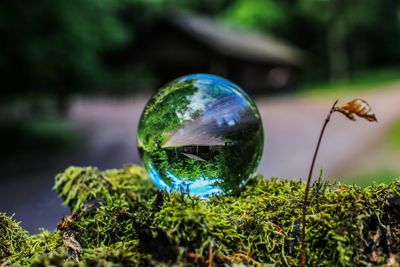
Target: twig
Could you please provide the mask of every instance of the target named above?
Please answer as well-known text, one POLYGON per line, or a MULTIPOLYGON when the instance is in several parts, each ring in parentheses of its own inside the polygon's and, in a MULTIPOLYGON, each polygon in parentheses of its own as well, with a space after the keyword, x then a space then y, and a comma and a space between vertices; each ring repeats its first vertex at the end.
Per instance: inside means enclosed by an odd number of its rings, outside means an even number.
POLYGON ((230 256, 226 257, 229 259, 234 260, 235 258, 239 258, 245 261, 249 262, 253 265, 255 265, 259 263, 251 257, 243 253, 238 252, 240 253, 235 253, 230 256))
POLYGON ((213 265, 213 253, 212 248, 213 250, 212 245, 212 243, 209 244, 208 263, 208 267, 212 267, 213 265))
POLYGON ((396 256, 393 254, 392 249, 392 237, 390 225, 387 225, 386 228, 386 234, 387 250, 389 258, 389 266, 394 266, 392 267, 398 266, 400 265, 398 261, 397 260, 396 256))
POLYGON ((306 215, 308 203, 308 196, 310 187, 311 179, 316 159, 322 139, 325 130, 328 123, 329 123, 331 116, 336 110, 336 105, 338 102, 338 100, 336 100, 333 105, 329 113, 326 118, 322 128, 320 134, 317 145, 315 150, 310 169, 307 181, 302 211, 302 221, 301 244, 301 249, 300 266, 302 267, 306 266, 306 262, 307 258, 306 249, 305 235, 306 225, 306 215))
POLYGON ((189 258, 202 262, 204 262, 204 260, 203 256, 194 252, 187 252, 186 256, 189 258))

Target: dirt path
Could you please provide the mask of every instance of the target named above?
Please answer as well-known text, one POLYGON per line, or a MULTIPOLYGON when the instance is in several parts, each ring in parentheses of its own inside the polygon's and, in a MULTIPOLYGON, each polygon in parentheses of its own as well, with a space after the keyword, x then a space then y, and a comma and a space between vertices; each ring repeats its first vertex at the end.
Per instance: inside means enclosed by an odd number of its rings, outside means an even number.
MULTIPOLYGON (((265 97, 256 101, 262 116, 265 130, 265 141, 264 154, 258 171, 267 177, 274 176, 289 178, 302 178, 306 177, 317 138, 321 127, 326 115, 335 99, 286 96, 287 97, 265 97)), ((74 124, 87 138, 89 164, 103 168, 118 167, 127 163, 140 163, 135 145, 136 131, 139 118, 146 101, 146 97, 120 101, 88 100, 82 100, 75 103, 71 111, 71 119, 74 124)), ((370 123, 364 120, 360 120, 356 123, 348 120, 340 114, 334 114, 332 120, 327 129, 316 166, 316 174, 321 167, 328 177, 337 175, 350 166, 353 158, 361 156, 368 151, 400 116, 400 84, 385 87, 378 92, 361 93, 357 96, 365 99, 372 105, 380 123, 370 123)), ((346 96, 341 102, 351 100, 351 96, 346 96)))

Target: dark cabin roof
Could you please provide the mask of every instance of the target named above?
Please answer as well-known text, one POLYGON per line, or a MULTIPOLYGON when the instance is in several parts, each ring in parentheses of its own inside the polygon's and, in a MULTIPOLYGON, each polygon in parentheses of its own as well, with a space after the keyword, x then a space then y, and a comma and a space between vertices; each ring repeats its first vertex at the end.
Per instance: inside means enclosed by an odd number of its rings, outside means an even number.
POLYGON ((246 60, 261 62, 273 62, 287 64, 296 66, 300 66, 305 58, 303 52, 298 49, 291 46, 283 41, 264 33, 260 33, 239 27, 230 26, 215 22, 211 19, 203 17, 186 14, 179 12, 171 12, 166 15, 165 20, 180 29, 184 32, 211 49, 217 51, 221 54, 231 57, 240 58, 246 60))

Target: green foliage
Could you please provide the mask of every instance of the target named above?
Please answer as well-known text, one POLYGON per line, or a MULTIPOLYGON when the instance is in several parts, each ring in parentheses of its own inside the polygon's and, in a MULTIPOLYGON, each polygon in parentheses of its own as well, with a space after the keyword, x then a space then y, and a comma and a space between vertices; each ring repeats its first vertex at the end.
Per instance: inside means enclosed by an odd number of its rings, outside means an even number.
POLYGON ((366 27, 371 24, 376 23, 377 17, 375 12, 379 5, 377 2, 371 0, 361 1, 357 0, 349 1, 344 1, 340 0, 336 1, 305 0, 299 2, 299 7, 306 15, 310 16, 323 23, 335 23, 329 26, 339 27, 339 31, 345 34, 344 31, 352 32, 356 27, 366 27), (341 14, 337 14, 337 12, 341 12, 341 14), (343 27, 347 25, 347 28, 343 27))
POLYGON ((352 176, 340 178, 341 182, 348 184, 356 184, 362 187, 364 187, 379 183, 390 183, 393 179, 393 177, 400 177, 400 170, 395 168, 385 167, 385 166, 369 172, 364 171, 360 173, 351 174, 351 175, 352 176))
POLYGON ((4 80, 8 86, 7 90, 11 92, 16 89, 20 91, 50 89, 54 91, 74 90, 77 86, 81 88, 98 80, 97 75, 109 75, 100 55, 107 49, 123 42, 128 38, 127 30, 117 15, 121 7, 121 1, 63 1, 41 0, 34 3, 29 1, 9 2, 0 4, 0 34, 5 37, 1 45, 0 66, 4 80))
POLYGON ((113 90, 117 89, 129 92, 152 83, 147 67, 142 65, 135 69, 109 64, 110 53, 137 41, 137 30, 159 14, 172 9, 179 9, 208 16, 275 34, 310 52, 310 63, 304 75, 313 80, 326 80, 329 61, 327 58, 328 50, 336 48, 331 44, 335 39, 342 40, 347 50, 349 71, 369 68, 376 65, 398 64, 400 56, 399 47, 400 20, 399 19, 400 5, 398 1, 386 0, 377 1, 367 0, 338 1, 307 0, 301 1, 279 0, 211 0, 195 1, 173 0, 131 0, 101 1, 89 0, 81 1, 39 0, 34 2, 24 0, 20 1, 1 1, 0 6, 0 34, 3 38, 0 44, 0 70, 4 86, 2 93, 11 94, 44 91, 54 93, 62 97, 74 91, 81 91, 91 89, 113 90))
POLYGON ((303 84, 300 89, 298 94, 312 96, 335 96, 347 94, 353 94, 360 91, 365 91, 392 84, 400 82, 400 68, 391 68, 386 68, 364 71, 359 72, 354 74, 352 78, 348 81, 338 81, 330 83, 317 83, 303 84))
POLYGON ((394 146, 396 148, 400 148, 400 122, 399 122, 394 125, 394 126, 390 131, 389 136, 389 140, 392 146, 394 146))
POLYGON ((225 20, 237 23, 240 25, 244 25, 258 29, 268 28, 270 29, 280 24, 287 23, 288 19, 285 15, 285 11, 283 5, 278 2, 280 1, 270 0, 266 1, 248 0, 237 0, 230 6, 227 9, 221 16, 225 20))
POLYGON ((31 151, 54 151, 58 149, 66 148, 78 142, 79 138, 77 134, 67 122, 60 119, 50 118, 30 118, 21 120, 6 119, 0 120, 0 145, 2 148, 2 152, 0 156, 10 156, 10 154, 17 154, 24 150, 24 152, 31 151))
MULTIPOLYGON (((128 166, 123 169, 103 171, 90 167, 86 168, 70 167, 56 178, 55 189, 74 212, 74 216, 67 217, 54 233, 44 231, 38 235, 30 236, 11 219, 0 215, 0 262, 16 266, 62 266, 201 266, 212 262, 216 265, 239 263, 254 265, 274 264, 278 266, 298 266, 301 207, 305 188, 302 182, 275 179, 267 180, 260 177, 254 179, 237 195, 213 197, 207 200, 177 192, 169 194, 155 189, 146 176, 142 168, 135 166, 128 166), (79 255, 79 262, 73 261, 66 233, 72 233, 84 250, 79 255)), ((400 256, 400 241, 396 238, 400 233, 400 180, 387 184, 375 185, 363 188, 319 181, 312 186, 307 217, 308 266, 374 266, 389 263, 387 236, 392 236, 390 247, 394 260, 400 256)))
POLYGON ((193 85, 193 81, 186 81, 183 86, 177 86, 178 81, 174 81, 163 87, 160 94, 155 96, 147 106, 142 116, 139 128, 140 130, 138 134, 143 144, 143 148, 152 152, 159 150, 159 146, 163 144, 167 136, 166 135, 167 132, 175 130, 182 125, 187 118, 183 118, 184 115, 188 116, 189 113, 191 119, 197 112, 189 106, 190 102, 188 97, 194 94, 198 89, 193 85), (154 135, 158 137, 158 142, 150 137, 154 135))

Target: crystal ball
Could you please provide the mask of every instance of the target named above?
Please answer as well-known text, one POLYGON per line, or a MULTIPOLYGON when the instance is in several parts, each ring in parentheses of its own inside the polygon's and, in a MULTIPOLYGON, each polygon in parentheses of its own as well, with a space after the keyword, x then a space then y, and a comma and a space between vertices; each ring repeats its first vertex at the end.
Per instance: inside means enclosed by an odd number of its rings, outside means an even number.
POLYGON ((137 145, 143 164, 151 180, 160 188, 168 191, 177 190, 206 198, 212 195, 233 193, 241 189, 254 174, 258 166, 263 151, 263 128, 259 112, 254 102, 240 87, 229 81, 217 76, 206 74, 192 74, 174 80, 161 88, 148 102, 141 116, 138 129, 137 145))

